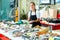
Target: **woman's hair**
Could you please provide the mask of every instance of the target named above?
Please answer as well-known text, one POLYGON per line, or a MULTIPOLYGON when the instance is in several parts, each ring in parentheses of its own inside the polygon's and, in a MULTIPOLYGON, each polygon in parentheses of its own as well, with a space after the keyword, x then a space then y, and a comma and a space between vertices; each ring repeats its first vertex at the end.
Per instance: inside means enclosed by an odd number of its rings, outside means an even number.
POLYGON ((32 3, 35 7, 35 3, 34 2, 30 2, 30 5, 32 3))

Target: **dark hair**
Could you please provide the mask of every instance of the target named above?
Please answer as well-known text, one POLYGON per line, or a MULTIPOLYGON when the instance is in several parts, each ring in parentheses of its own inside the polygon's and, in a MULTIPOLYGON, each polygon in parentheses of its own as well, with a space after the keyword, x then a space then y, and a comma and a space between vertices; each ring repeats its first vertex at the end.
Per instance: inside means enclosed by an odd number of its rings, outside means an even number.
POLYGON ((34 2, 30 2, 30 5, 32 3, 35 7, 35 3, 34 2))

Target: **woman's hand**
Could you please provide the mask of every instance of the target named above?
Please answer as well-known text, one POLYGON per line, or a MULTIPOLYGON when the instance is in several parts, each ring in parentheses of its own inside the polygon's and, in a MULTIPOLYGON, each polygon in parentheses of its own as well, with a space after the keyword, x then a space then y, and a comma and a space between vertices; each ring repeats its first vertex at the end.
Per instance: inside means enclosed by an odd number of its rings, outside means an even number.
POLYGON ((37 20, 33 20, 28 23, 38 22, 37 21, 37 20))
POLYGON ((35 21, 29 21, 29 23, 33 23, 35 21))

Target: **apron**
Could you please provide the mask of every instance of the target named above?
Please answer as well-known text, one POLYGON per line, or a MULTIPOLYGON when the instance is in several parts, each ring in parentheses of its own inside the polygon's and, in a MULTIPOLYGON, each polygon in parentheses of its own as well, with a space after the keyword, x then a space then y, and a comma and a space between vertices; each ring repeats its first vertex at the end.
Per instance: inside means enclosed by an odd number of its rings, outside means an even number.
MULTIPOLYGON (((35 15, 32 15, 32 10, 30 14, 30 19, 33 20, 37 20, 36 11, 35 9, 35 15)), ((32 24, 32 28, 38 25, 40 26, 41 25, 40 22, 32 22, 34 23, 30 23, 32 24)))

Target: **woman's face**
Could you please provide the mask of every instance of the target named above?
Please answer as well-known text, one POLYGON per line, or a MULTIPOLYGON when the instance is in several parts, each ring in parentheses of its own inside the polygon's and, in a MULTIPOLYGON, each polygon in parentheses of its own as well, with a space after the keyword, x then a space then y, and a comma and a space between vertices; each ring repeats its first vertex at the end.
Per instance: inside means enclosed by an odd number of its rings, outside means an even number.
POLYGON ((35 6, 32 2, 30 5, 31 10, 34 10, 35 8, 35 6))

